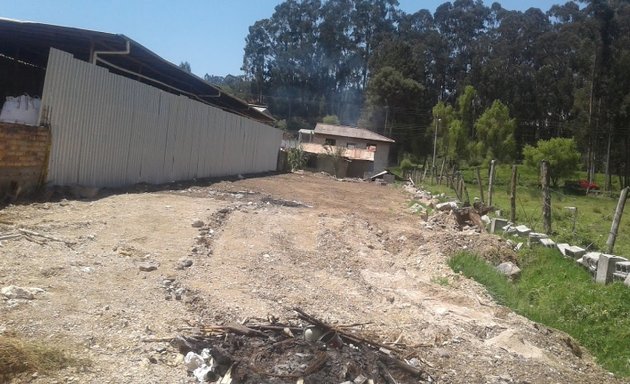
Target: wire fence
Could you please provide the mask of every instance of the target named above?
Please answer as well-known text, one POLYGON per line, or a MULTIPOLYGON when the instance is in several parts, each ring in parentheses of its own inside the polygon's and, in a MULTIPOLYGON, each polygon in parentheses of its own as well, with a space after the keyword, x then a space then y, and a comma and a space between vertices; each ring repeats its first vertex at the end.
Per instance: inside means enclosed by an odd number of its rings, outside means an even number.
MULTIPOLYGON (((459 168, 449 167, 445 161, 440 159, 433 168, 428 164, 422 168, 403 170, 403 177, 432 191, 446 193, 464 203, 483 202, 486 206, 491 199, 496 216, 509 218, 514 217, 516 224, 524 224, 538 232, 544 232, 544 201, 539 171, 525 166, 517 165, 517 176, 514 191, 514 214, 510 199, 512 190, 511 181, 511 166, 502 165, 494 172, 492 196, 489 195, 490 167, 475 167, 459 168)), ((550 191, 551 232, 559 241, 581 246, 589 250, 606 250, 606 243, 614 216, 618 195, 601 193, 596 190, 582 190, 564 189, 558 186, 551 186, 550 191)), ((630 256, 630 220, 621 221, 615 246, 616 253, 630 256)))

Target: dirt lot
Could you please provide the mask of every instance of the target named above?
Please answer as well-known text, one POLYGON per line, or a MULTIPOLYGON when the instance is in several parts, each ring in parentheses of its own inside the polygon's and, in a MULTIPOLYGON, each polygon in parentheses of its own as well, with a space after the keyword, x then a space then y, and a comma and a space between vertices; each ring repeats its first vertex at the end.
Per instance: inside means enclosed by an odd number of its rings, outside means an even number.
POLYGON ((0 211, 0 234, 26 229, 49 237, 23 236, 2 241, 0 248, 0 288, 11 285, 42 289, 33 300, 0 299, 0 333, 15 333, 27 339, 44 340, 92 363, 59 371, 18 377, 15 382, 54 383, 187 383, 196 381, 188 377, 176 350, 167 343, 146 343, 142 339, 174 337, 182 327, 198 324, 219 324, 251 318, 296 318, 291 308, 296 306, 331 323, 370 323, 361 330, 382 342, 405 342, 408 354, 422 361, 422 367, 441 383, 586 383, 619 382, 597 365, 586 351, 579 358, 566 341, 566 334, 535 324, 494 303, 479 285, 453 273, 445 263, 450 252, 466 248, 510 258, 504 243, 490 236, 454 231, 448 225, 426 224, 419 215, 408 212, 409 196, 400 187, 338 181, 325 175, 304 173, 262 177, 170 190, 116 194, 89 201, 65 200, 58 202, 11 206, 0 211), (141 271, 149 261, 158 267, 153 271, 141 271), (182 266, 184 258, 193 262, 191 266, 182 266), (304 207, 284 200, 303 202, 304 207))

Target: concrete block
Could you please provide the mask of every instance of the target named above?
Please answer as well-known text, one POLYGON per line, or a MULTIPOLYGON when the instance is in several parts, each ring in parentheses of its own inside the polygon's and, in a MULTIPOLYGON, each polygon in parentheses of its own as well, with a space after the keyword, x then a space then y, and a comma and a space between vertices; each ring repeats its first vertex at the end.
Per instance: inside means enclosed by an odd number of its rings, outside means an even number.
POLYGON ((597 269, 597 264, 598 266, 599 259, 602 254, 603 253, 597 252, 589 252, 582 256, 581 260, 583 261, 580 263, 590 270, 590 272, 594 273, 597 269))
POLYGON ((577 259, 581 257, 586 253, 585 249, 578 246, 571 246, 565 249, 565 255, 574 259, 577 259))
POLYGON ((540 244, 540 240, 544 238, 548 238, 548 237, 545 233, 530 232, 528 236, 528 240, 527 243, 529 247, 540 244))
POLYGON ((541 238, 540 240, 539 238, 539 243, 543 245, 544 247, 549 248, 554 248, 556 245, 556 243, 552 240, 548 238, 541 238))
POLYGON ((571 246, 567 243, 557 243, 556 245, 557 249, 561 252, 563 256, 567 256, 566 251, 566 249, 570 247, 571 246))
POLYGON ((490 223, 490 233, 495 233, 501 230, 502 230, 508 226, 508 220, 500 218, 492 218, 491 222, 490 223))
POLYGON ((613 276, 615 269, 615 264, 620 261, 624 259, 614 255, 602 254, 599 258, 597 268, 595 282, 602 284, 607 284, 612 282, 613 276))
POLYGON ((630 273, 626 278, 624 282, 625 285, 629 287, 630 287, 630 273))
POLYGON ((528 237, 532 230, 526 226, 525 225, 522 225, 515 227, 517 233, 519 237, 528 237))
POLYGON ((615 279, 616 278, 617 278, 623 281, 624 280, 630 275, 630 261, 618 261, 615 266, 615 270, 613 274, 615 279))

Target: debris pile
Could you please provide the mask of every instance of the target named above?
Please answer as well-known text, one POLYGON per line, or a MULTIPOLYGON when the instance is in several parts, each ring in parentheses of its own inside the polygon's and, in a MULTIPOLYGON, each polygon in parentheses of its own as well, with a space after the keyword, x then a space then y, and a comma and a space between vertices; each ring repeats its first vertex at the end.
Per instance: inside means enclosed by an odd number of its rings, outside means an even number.
POLYGON ((294 308, 298 318, 288 323, 280 323, 273 317, 271 322, 218 325, 190 328, 191 336, 178 336, 170 341, 185 356, 184 364, 188 372, 200 382, 209 382, 225 384, 258 383, 347 383, 352 384, 385 383, 434 382, 433 377, 424 369, 422 359, 404 350, 406 346, 398 341, 386 344, 371 340, 357 333, 354 328, 366 324, 340 325, 330 325, 310 315, 298 308, 294 308))

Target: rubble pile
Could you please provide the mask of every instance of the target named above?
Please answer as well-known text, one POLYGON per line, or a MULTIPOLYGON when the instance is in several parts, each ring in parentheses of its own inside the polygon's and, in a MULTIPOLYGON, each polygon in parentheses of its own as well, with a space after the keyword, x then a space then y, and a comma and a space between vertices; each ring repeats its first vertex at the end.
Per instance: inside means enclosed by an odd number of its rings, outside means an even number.
POLYGON ((208 382, 226 384, 259 383, 319 383, 366 384, 371 383, 434 382, 433 377, 424 369, 422 360, 403 350, 405 346, 396 342, 385 344, 368 339, 354 330, 362 324, 333 326, 317 319, 298 308, 294 308, 298 319, 282 324, 274 318, 272 322, 201 326, 189 329, 193 335, 181 335, 170 341, 185 356, 184 365, 189 373, 201 383, 208 382))

